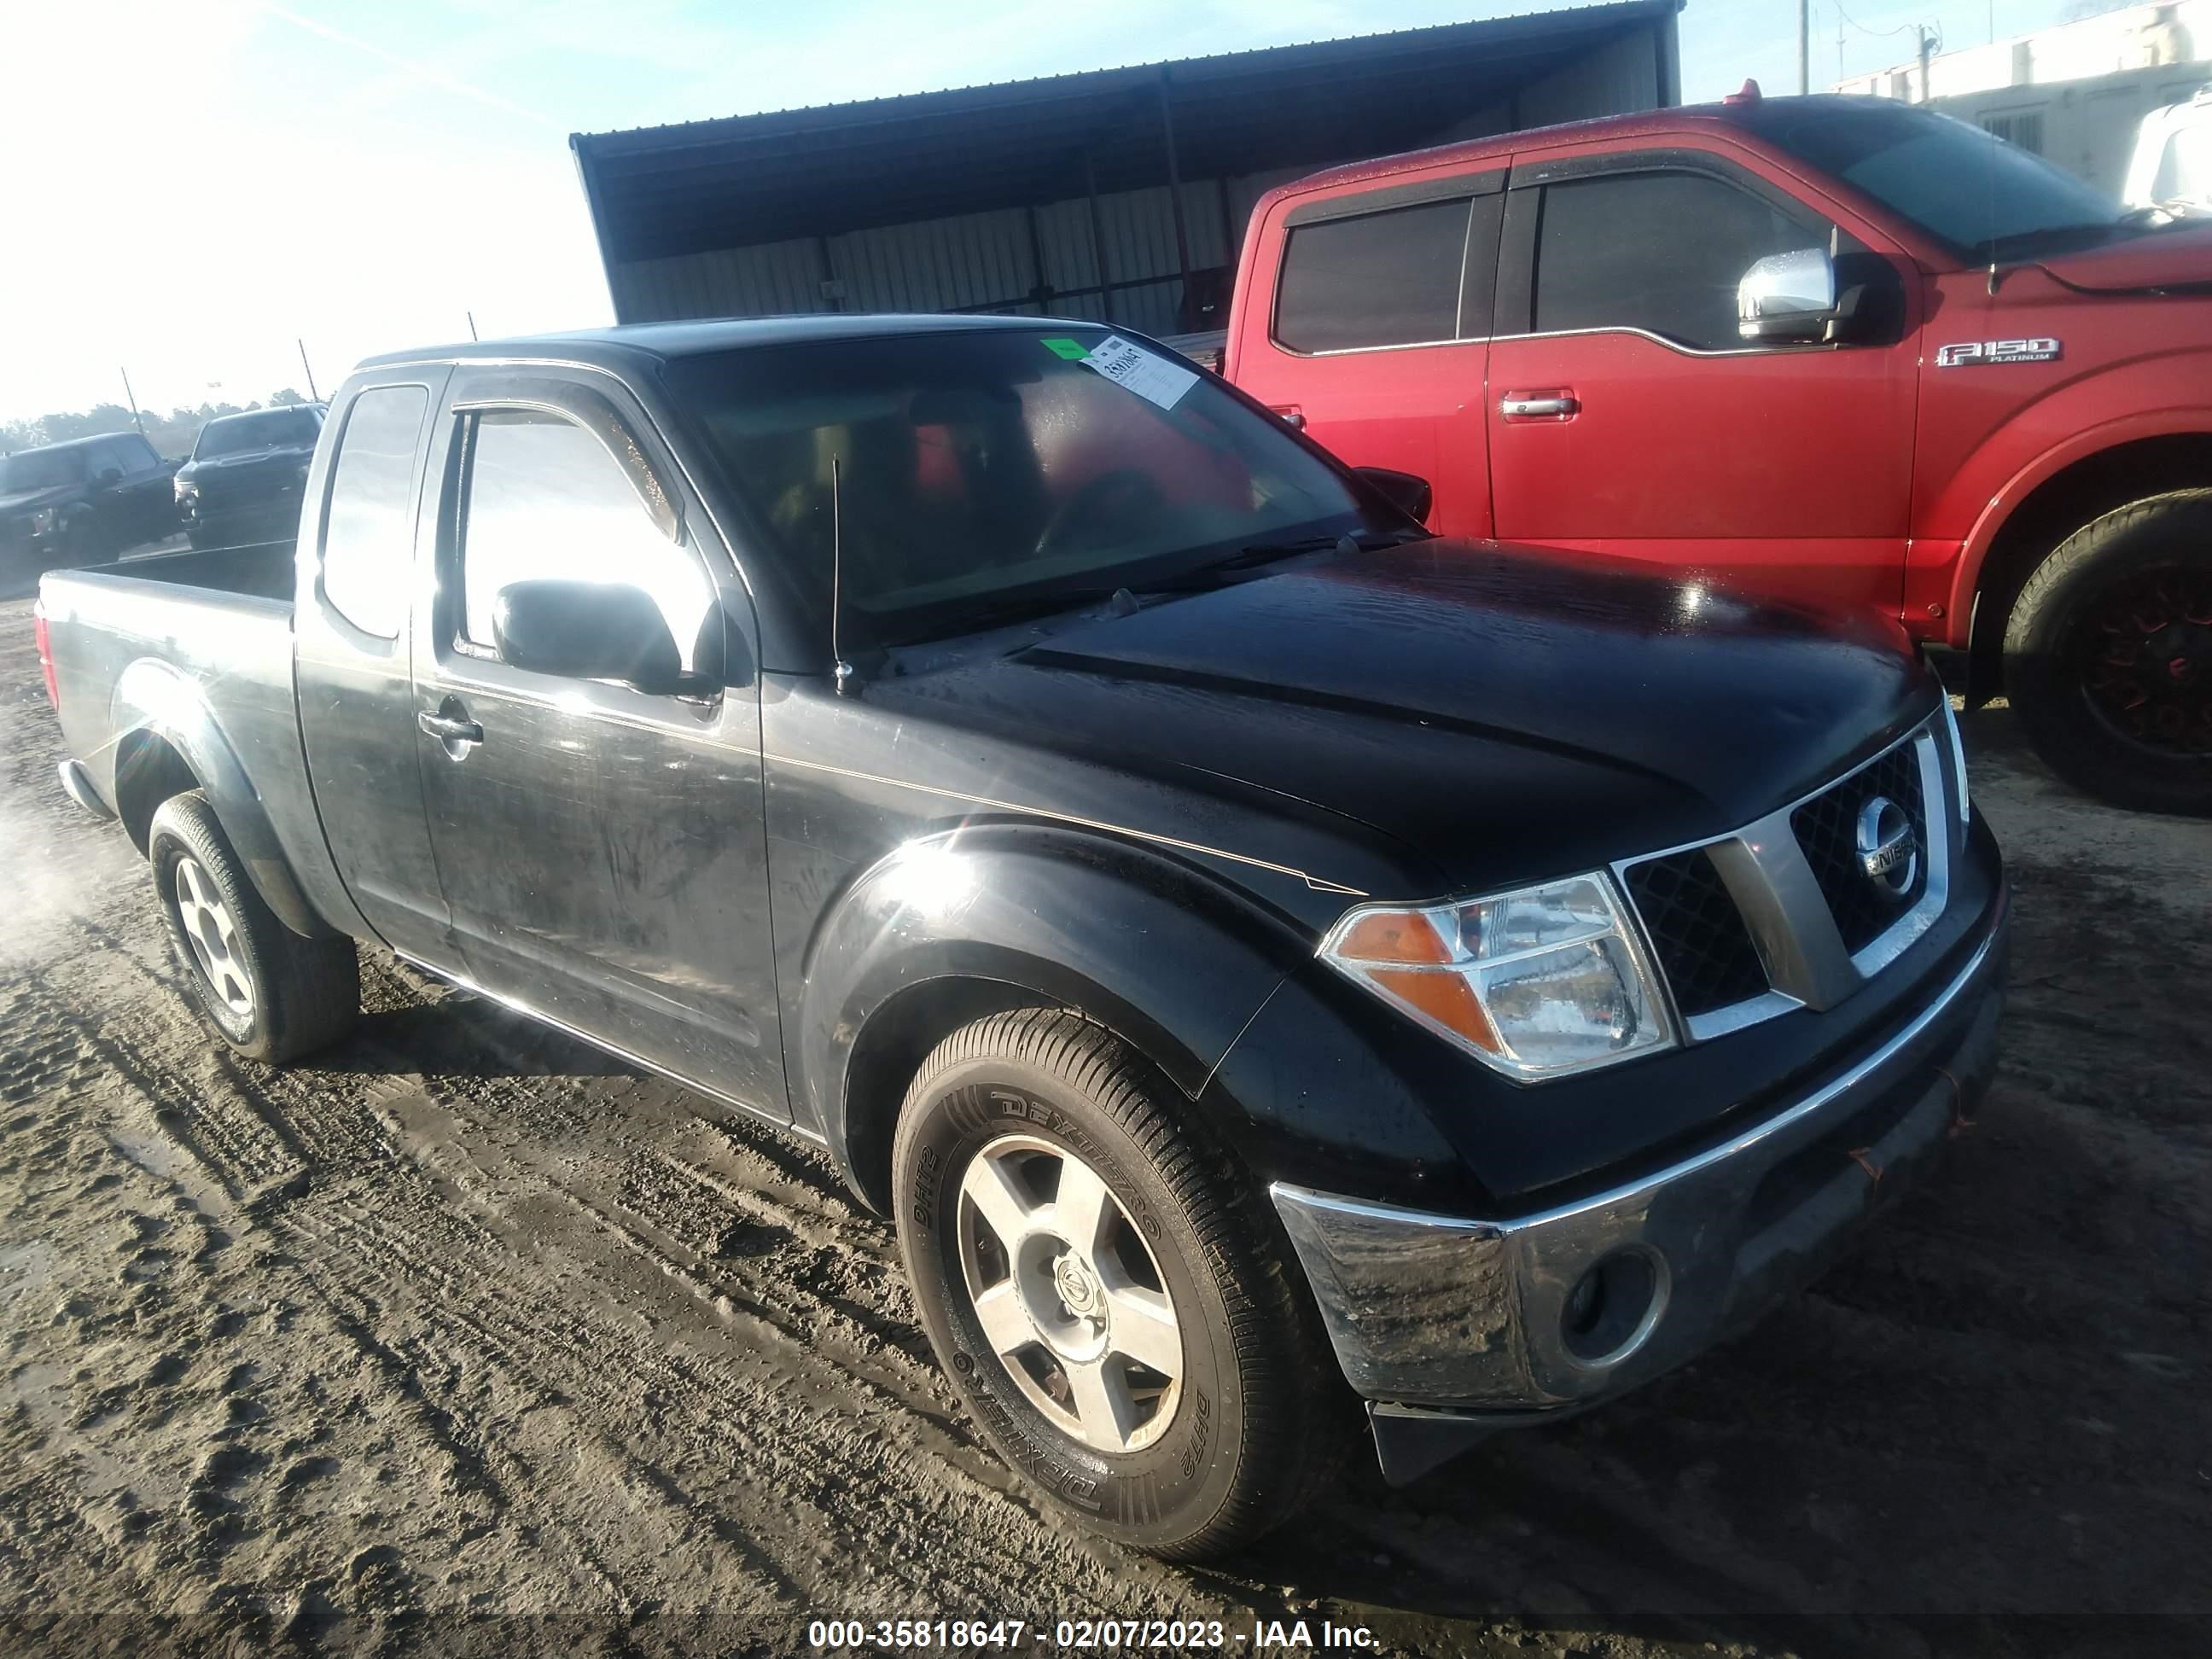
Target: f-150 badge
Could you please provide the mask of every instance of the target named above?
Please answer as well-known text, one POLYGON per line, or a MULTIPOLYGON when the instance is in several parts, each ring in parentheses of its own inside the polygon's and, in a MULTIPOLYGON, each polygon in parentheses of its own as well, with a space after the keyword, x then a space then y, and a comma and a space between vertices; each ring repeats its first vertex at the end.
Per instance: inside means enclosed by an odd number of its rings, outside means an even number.
POLYGON ((1937 367, 1949 367, 2045 362, 2057 360, 2062 353, 2061 341, 2054 337, 2044 337, 1954 343, 1942 346, 1936 356, 1937 367))

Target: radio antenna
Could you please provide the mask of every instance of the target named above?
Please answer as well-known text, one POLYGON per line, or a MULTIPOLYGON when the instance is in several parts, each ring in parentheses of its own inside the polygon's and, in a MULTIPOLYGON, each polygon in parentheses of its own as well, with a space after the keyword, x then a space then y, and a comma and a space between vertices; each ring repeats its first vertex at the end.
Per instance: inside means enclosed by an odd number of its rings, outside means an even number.
POLYGON ((839 695, 850 695, 858 684, 855 668, 842 654, 841 641, 842 592, 842 510, 841 465, 839 456, 833 453, 831 462, 832 554, 832 588, 830 623, 834 687, 839 695))

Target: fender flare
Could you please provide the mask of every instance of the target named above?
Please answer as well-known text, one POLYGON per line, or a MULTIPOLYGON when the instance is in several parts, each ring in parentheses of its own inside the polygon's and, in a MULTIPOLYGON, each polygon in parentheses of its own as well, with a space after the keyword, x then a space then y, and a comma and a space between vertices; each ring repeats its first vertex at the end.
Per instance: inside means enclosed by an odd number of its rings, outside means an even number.
MULTIPOLYGON (((208 800, 250 880, 265 902, 290 931, 307 938, 336 937, 302 891, 256 787, 198 684, 189 677, 160 659, 141 658, 130 664, 118 678, 111 702, 110 730, 115 733, 108 797, 122 812, 130 769, 157 739, 181 758, 208 800)), ((134 837, 143 832, 143 825, 133 825, 134 837)))
POLYGON ((2121 446, 2147 439, 2212 435, 2212 408, 2186 405, 2134 412, 2089 426, 2042 450, 2018 468, 1982 507, 1962 544, 1953 577, 1948 613, 1962 629, 1971 618, 1986 562, 1996 541, 2020 507, 2042 485, 2069 467, 2121 446))
POLYGON ((909 994, 936 985, 980 981, 1006 988, 1007 1000, 1032 1000, 1078 1010, 1125 1039, 1194 1102, 1245 1026, 1283 980, 1312 953, 1297 928, 1215 883, 1149 851, 1066 827, 1008 825, 957 830, 908 843, 857 874, 823 915, 806 952, 794 1050, 799 1115, 819 1124, 842 1176, 867 1203, 882 1206, 889 1132, 899 1101, 854 1097, 854 1064, 875 1019, 909 994))

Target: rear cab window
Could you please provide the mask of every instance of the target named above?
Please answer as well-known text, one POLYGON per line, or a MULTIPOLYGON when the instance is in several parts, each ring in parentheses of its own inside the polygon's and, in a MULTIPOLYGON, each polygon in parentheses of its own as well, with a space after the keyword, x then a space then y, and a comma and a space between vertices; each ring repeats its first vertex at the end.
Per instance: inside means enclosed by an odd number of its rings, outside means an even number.
POLYGON ((321 556, 321 591, 330 607, 356 629, 380 638, 396 639, 406 618, 412 550, 412 490, 416 455, 428 405, 428 389, 416 384, 370 387, 356 397, 347 413, 332 467, 321 556))
POLYGON ((1458 177, 1388 185, 1359 193, 1295 204, 1288 211, 1270 329, 1274 344, 1307 355, 1449 343, 1488 334, 1504 175, 1501 165, 1458 177))

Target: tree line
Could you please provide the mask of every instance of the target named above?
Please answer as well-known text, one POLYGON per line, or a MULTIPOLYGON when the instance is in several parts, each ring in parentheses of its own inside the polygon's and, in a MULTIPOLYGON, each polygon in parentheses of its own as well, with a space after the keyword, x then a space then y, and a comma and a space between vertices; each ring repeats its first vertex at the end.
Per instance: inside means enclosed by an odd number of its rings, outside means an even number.
POLYGON ((252 401, 242 405, 227 402, 205 402, 195 409, 176 408, 165 416, 150 409, 141 410, 136 422, 129 407, 106 401, 85 411, 49 414, 32 419, 0 422, 0 454, 78 438, 132 431, 140 425, 159 453, 177 459, 189 455, 201 427, 212 418, 262 409, 297 405, 309 401, 296 390, 288 387, 272 393, 265 404, 252 401))

